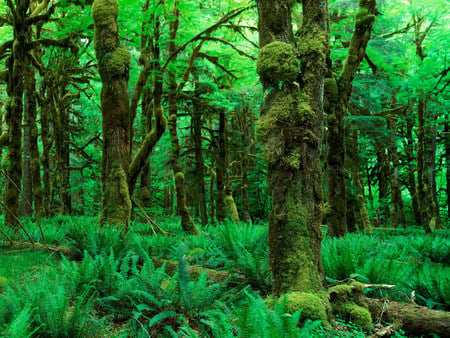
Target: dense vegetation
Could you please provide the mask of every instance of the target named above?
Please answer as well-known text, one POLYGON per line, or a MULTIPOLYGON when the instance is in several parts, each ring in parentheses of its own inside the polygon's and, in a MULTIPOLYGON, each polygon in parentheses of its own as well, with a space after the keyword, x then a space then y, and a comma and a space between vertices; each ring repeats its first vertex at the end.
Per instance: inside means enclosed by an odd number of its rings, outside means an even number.
POLYGON ((0 3, 0 151, 2 155, 0 182, 0 337, 176 336, 264 337, 404 335, 411 336, 450 332, 450 222, 449 38, 449 1, 319 0, 198 1, 190 0, 8 0, 0 3))

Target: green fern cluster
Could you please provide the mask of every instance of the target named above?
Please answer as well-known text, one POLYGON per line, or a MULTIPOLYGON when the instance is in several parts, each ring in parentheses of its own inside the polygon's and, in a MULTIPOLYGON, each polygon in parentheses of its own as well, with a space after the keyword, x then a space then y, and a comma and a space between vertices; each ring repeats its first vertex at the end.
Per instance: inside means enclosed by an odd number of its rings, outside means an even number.
POLYGON ((94 310, 95 294, 90 295, 86 292, 80 295, 75 294, 68 284, 63 279, 57 283, 54 277, 38 276, 40 277, 26 283, 7 288, 6 294, 0 295, 0 326, 3 330, 4 337, 26 337, 30 336, 49 337, 79 337, 94 336, 107 330, 102 320, 94 319, 94 310))
POLYGON ((213 237, 222 254, 225 261, 227 270, 244 275, 251 286, 266 293, 270 292, 272 283, 269 272, 268 263, 267 227, 258 226, 253 224, 226 222, 213 237))

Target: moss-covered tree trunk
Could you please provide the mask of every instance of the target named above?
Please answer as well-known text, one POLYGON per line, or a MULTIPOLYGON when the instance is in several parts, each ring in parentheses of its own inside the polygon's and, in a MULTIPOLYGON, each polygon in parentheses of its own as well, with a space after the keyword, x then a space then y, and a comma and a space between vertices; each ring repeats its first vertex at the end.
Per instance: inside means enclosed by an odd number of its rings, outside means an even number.
POLYGON ((419 208, 419 204, 416 183, 416 179, 415 174, 417 170, 417 167, 414 154, 414 142, 413 133, 414 121, 415 119, 413 115, 410 111, 406 111, 406 136, 407 142, 405 148, 405 159, 407 164, 408 170, 408 189, 410 193, 413 208, 414 218, 416 225, 421 225, 422 223, 421 216, 419 208))
POLYGON ((225 199, 225 183, 227 151, 226 146, 226 133, 225 129, 226 125, 226 118, 224 110, 219 110, 219 125, 217 137, 217 154, 215 163, 216 165, 216 190, 217 190, 215 202, 216 208, 216 215, 218 223, 223 223, 227 215, 225 199))
POLYGON ((417 109, 418 115, 417 147, 417 192, 419 205, 419 209, 421 220, 421 224, 427 234, 431 233, 430 223, 433 217, 433 202, 431 196, 429 184, 428 185, 429 179, 426 175, 426 159, 427 151, 426 153, 425 116, 426 112, 425 101, 422 96, 418 101, 417 109))
MULTIPOLYGON (((42 167, 42 180, 43 188, 42 205, 42 209, 37 213, 42 216, 46 217, 50 216, 51 188, 50 173, 50 151, 52 142, 50 136, 49 119, 50 111, 54 105, 50 101, 49 97, 47 96, 43 103, 44 103, 41 108, 41 117, 40 121, 41 129, 42 153, 40 160, 42 167)), ((45 83, 47 79, 45 77, 44 79, 42 87, 43 92, 45 92, 45 83)))
POLYGON ((328 147, 327 160, 327 197, 329 206, 328 217, 328 228, 330 236, 342 236, 346 234, 346 216, 347 212, 346 197, 346 176, 344 164, 345 162, 345 132, 344 121, 347 111, 353 87, 353 81, 357 70, 366 55, 366 48, 371 35, 372 26, 375 20, 376 6, 376 0, 359 0, 359 10, 355 17, 355 28, 350 43, 348 53, 341 72, 337 78, 329 69, 325 83, 325 107, 327 114, 328 129, 327 138, 328 147))
POLYGON ((208 219, 206 197, 206 192, 204 176, 204 167, 202 134, 202 130, 203 124, 201 107, 197 100, 193 100, 193 111, 191 119, 192 135, 194 143, 195 161, 195 176, 194 180, 195 188, 196 192, 195 197, 198 203, 200 211, 200 216, 202 225, 206 225, 208 223, 208 219))
MULTIPOLYGON (((361 163, 358 146, 358 130, 351 130, 348 134, 348 141, 345 146, 348 150, 347 162, 350 172, 353 185, 353 192, 352 196, 354 205, 352 207, 355 217, 355 221, 357 220, 360 225, 358 229, 361 231, 372 233, 372 228, 367 208, 367 200, 365 196, 364 189, 363 179, 361 176, 361 163)), ((350 227, 349 231, 357 230, 354 227, 350 227)))
POLYGON ((30 145, 30 119, 29 117, 31 108, 29 99, 28 90, 25 90, 24 93, 25 98, 24 107, 24 113, 23 148, 23 163, 22 174, 23 178, 22 182, 21 201, 21 214, 25 216, 31 215, 33 211, 32 204, 33 197, 32 184, 31 166, 30 145))
MULTIPOLYGON (((402 197, 402 193, 400 184, 399 169, 400 165, 399 156, 395 140, 391 140, 389 148, 388 147, 390 161, 393 166, 392 175, 390 175, 391 195, 392 200, 391 211, 391 227, 396 228, 400 222, 406 228, 406 220, 404 212, 404 205, 402 197)), ((396 98, 396 94, 394 91, 391 95, 391 109, 394 109, 393 113, 393 117, 390 118, 388 122, 388 128, 392 131, 392 135, 396 135, 398 126, 397 116, 400 112, 404 111, 404 107, 400 107, 400 111, 396 109, 397 102, 396 98)))
POLYGON ((447 203, 447 222, 450 222, 450 119, 448 115, 446 121, 444 125, 445 149, 446 173, 446 183, 447 203))
POLYGON ((92 14, 95 28, 94 43, 98 65, 98 70, 103 83, 101 94, 103 144, 102 163, 102 175, 103 197, 100 223, 127 227, 130 219, 130 214, 132 206, 128 186, 128 174, 130 159, 130 144, 129 140, 130 124, 129 108, 127 87, 129 78, 130 55, 127 49, 120 43, 117 19, 119 11, 119 5, 117 0, 95 0, 92 7, 92 14))
MULTIPOLYGON (((181 225, 184 231, 193 234, 200 233, 192 218, 186 203, 185 180, 181 165, 179 162, 180 156, 180 145, 177 130, 178 111, 177 100, 177 86, 175 74, 173 72, 169 72, 169 83, 168 106, 169 113, 168 126, 172 147, 171 156, 171 160, 175 183, 175 187, 178 213, 181 215, 181 225)), ((177 35, 180 17, 180 13, 177 7, 179 1, 175 1, 173 16, 174 20, 170 22, 169 58, 175 54, 177 48, 175 43, 175 39, 177 35)))
POLYGON ((9 9, 14 20, 13 27, 14 41, 12 47, 11 55, 7 62, 7 66, 9 73, 7 92, 9 98, 6 107, 6 122, 8 126, 8 150, 4 161, 6 174, 5 201, 5 225, 14 227, 18 227, 19 203, 19 193, 21 185, 22 175, 22 122, 23 110, 24 74, 28 37, 28 27, 26 23, 29 0, 19 0, 14 7, 13 2, 8 2, 9 9))
POLYGON ((303 25, 299 32, 298 47, 295 42, 291 22, 291 1, 281 0, 258 0, 260 51, 257 65, 257 69, 265 91, 265 99, 257 125, 257 134, 263 146, 264 155, 268 163, 268 181, 272 202, 271 212, 269 220, 269 263, 274 282, 274 294, 279 295, 288 291, 318 292, 322 287, 322 270, 320 256, 322 235, 320 227, 322 212, 322 196, 320 154, 323 129, 323 93, 326 58, 328 51, 327 2, 322 0, 304 0, 302 8, 303 12, 303 25))

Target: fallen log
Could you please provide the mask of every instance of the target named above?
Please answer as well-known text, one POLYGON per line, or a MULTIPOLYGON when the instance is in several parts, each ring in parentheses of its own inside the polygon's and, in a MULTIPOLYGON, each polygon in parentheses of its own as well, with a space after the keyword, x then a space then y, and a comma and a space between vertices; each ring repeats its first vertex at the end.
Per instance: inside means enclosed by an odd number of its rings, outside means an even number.
POLYGON ((0 242, 0 247, 10 250, 23 250, 27 249, 40 250, 48 251, 61 254, 71 260, 78 260, 82 257, 80 252, 73 247, 57 246, 50 245, 44 244, 37 242, 32 243, 28 242, 18 242, 12 241, 10 242, 0 242))
MULTIPOLYGON (((246 280, 244 276, 239 274, 235 274, 231 275, 229 272, 205 268, 198 266, 192 265, 188 265, 187 269, 190 275, 193 279, 197 279, 204 270, 208 279, 214 282, 218 283, 227 281, 228 282, 239 284, 240 283, 245 283, 246 280)), ((173 275, 177 271, 178 267, 178 262, 171 261, 163 259, 156 258, 152 258, 153 263, 157 268, 160 267, 165 266, 165 272, 169 275, 173 275)))
MULTIPOLYGON (((82 255, 78 250, 72 247, 59 246, 45 245, 37 242, 33 243, 27 242, 13 242, 0 242, 0 246, 9 250, 22 250, 26 249, 41 250, 60 253, 70 260, 82 260, 82 255)), ((232 275, 225 271, 222 271, 204 268, 199 266, 189 265, 187 268, 190 275, 193 279, 197 279, 202 271, 205 271, 208 279, 217 283, 228 281, 228 283, 233 283, 237 284, 245 282, 245 278, 243 275, 235 274, 232 275)), ((165 266, 165 271, 168 275, 172 275, 178 270, 178 262, 152 257, 153 264, 157 268, 165 266)))
POLYGON ((393 324, 396 330, 401 329, 408 335, 417 336, 435 334, 439 335, 441 337, 450 337, 450 312, 434 310, 414 304, 400 303, 379 299, 365 298, 373 319, 382 320, 393 324))

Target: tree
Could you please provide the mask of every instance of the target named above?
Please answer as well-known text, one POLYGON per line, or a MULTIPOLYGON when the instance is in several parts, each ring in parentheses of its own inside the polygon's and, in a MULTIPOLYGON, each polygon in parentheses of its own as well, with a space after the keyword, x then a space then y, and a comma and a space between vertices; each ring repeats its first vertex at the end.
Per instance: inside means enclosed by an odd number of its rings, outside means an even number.
POLYGON ((327 20, 327 2, 322 0, 306 0, 302 1, 303 24, 300 29, 298 40, 294 38, 291 19, 292 1, 280 0, 275 1, 257 0, 259 20, 258 24, 260 43, 260 52, 258 57, 257 68, 265 93, 265 99, 257 125, 257 134, 263 146, 264 155, 268 163, 268 181, 272 202, 271 213, 269 219, 269 263, 274 282, 273 294, 278 295, 290 291, 317 292, 321 290, 323 277, 320 256, 322 234, 320 227, 322 207, 321 166, 319 161, 323 130, 323 88, 329 44, 327 20))
POLYGON ((103 84, 101 95, 101 99, 103 122, 102 126, 103 138, 102 168, 103 202, 100 222, 115 225, 127 227, 130 219, 132 206, 128 183, 128 172, 130 164, 130 114, 128 100, 128 92, 127 88, 129 77, 130 54, 126 47, 120 43, 117 19, 119 11, 119 5, 117 0, 95 0, 92 9, 92 16, 94 20, 95 32, 94 41, 99 71, 103 84))
MULTIPOLYGON (((328 218, 328 228, 330 236, 342 236, 346 234, 346 216, 347 212, 346 199, 346 177, 344 164, 345 156, 345 127, 344 122, 353 88, 353 81, 357 70, 366 55, 366 48, 371 35, 371 32, 377 10, 375 0, 363 0, 359 2, 359 10, 355 17, 355 26, 353 34, 350 41, 348 52, 341 71, 337 76, 329 69, 325 83, 325 96, 328 127, 327 140, 328 150, 326 162, 327 162, 327 194, 329 207, 328 218)), ((362 203, 365 200, 362 194, 362 203)), ((329 66, 331 66, 331 60, 329 60, 329 66)))

